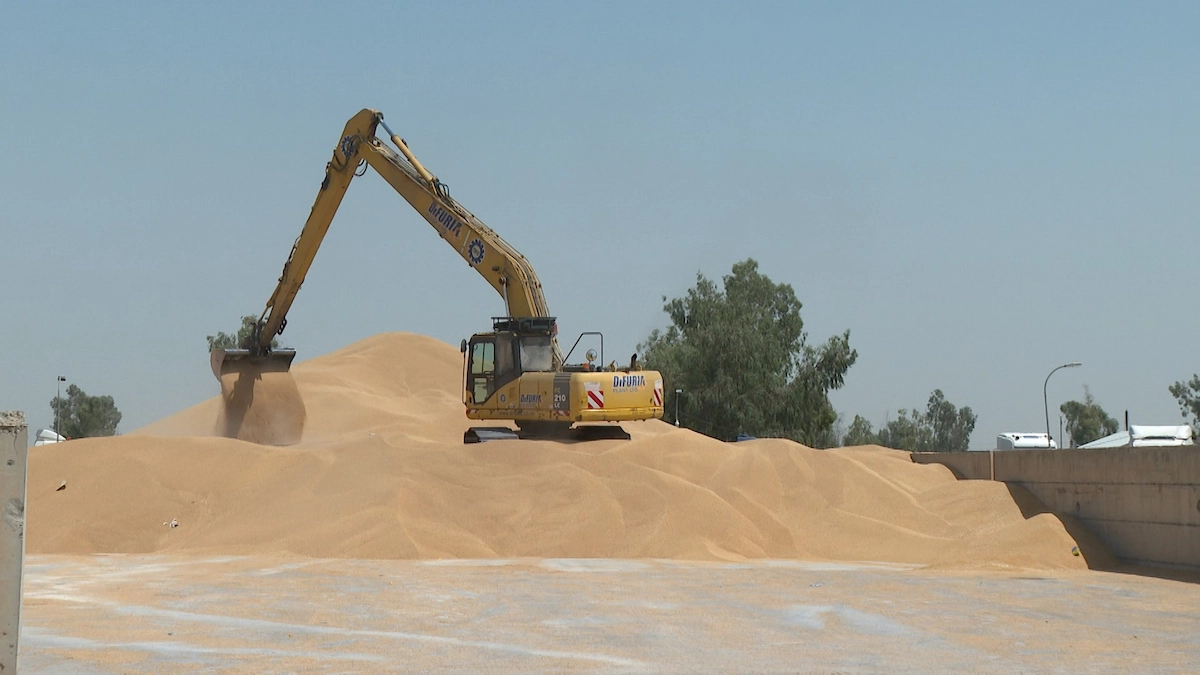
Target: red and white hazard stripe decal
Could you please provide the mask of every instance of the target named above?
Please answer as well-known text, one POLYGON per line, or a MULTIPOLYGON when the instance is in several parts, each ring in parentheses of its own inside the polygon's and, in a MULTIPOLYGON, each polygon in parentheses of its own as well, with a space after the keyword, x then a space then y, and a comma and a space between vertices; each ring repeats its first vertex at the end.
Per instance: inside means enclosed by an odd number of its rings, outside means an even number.
POLYGON ((604 409, 604 392, 600 387, 600 383, 586 383, 587 405, 587 409, 604 409))
POLYGON ((659 407, 663 406, 663 384, 662 380, 656 380, 653 392, 653 397, 652 401, 654 406, 659 407))

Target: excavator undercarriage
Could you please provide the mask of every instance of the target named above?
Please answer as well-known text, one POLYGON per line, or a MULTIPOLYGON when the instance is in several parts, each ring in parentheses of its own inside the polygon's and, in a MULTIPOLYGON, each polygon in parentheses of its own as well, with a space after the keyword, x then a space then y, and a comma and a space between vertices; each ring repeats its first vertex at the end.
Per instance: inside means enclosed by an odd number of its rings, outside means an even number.
POLYGON ((568 423, 524 423, 516 430, 506 427, 472 427, 464 433, 464 443, 468 444, 504 440, 548 440, 564 442, 580 442, 602 440, 630 440, 630 435, 620 425, 604 424, 572 425, 568 423))

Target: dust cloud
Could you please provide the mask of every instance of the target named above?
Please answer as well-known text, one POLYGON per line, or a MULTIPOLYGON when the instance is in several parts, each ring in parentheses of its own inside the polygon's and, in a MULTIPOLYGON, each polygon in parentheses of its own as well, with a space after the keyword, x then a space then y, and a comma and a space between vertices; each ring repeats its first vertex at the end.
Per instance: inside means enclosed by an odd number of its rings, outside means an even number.
POLYGON ((306 412, 300 390, 289 372, 272 372, 260 373, 248 369, 221 376, 221 396, 223 404, 218 414, 214 429, 215 435, 266 445, 293 445, 301 440, 305 424, 306 412))

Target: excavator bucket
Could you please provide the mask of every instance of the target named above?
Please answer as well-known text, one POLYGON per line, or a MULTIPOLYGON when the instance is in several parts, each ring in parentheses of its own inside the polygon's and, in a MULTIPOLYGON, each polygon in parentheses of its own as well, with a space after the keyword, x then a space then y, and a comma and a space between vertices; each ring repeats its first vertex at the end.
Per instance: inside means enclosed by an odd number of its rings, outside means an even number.
POLYGON ((264 355, 253 355, 250 350, 242 349, 215 349, 210 352, 210 364, 215 377, 220 380, 226 375, 249 371, 260 373, 283 372, 288 372, 296 354, 295 350, 287 349, 274 350, 264 355))
POLYGON ((210 364, 214 374, 221 383, 223 406, 217 422, 216 432, 221 436, 268 445, 290 445, 300 441, 306 417, 306 410, 298 388, 289 370, 296 354, 294 350, 276 350, 264 355, 255 355, 247 350, 218 350, 211 351, 210 364))

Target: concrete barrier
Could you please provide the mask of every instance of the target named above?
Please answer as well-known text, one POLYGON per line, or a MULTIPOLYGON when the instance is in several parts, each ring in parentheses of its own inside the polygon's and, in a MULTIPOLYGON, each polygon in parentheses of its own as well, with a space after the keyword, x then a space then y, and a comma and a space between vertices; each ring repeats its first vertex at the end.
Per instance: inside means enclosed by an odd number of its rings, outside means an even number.
POLYGON ((1118 559, 1130 563, 1172 567, 1200 571, 1200 446, 1179 446, 1171 447, 1129 447, 1085 450, 1023 450, 957 453, 912 453, 913 462, 944 464, 961 479, 991 479, 1022 486, 1044 503, 1051 512, 1076 518, 1103 541, 1118 559))
POLYGON ((22 571, 24 548, 24 532, 28 442, 27 429, 23 412, 0 412, 0 673, 16 673, 20 616, 22 571))
MULTIPOLYGON (((913 462, 926 464, 937 463, 946 466, 961 480, 989 480, 993 479, 992 470, 992 459, 995 453, 991 452, 950 452, 946 453, 911 453, 913 462)), ((1027 452, 1023 451, 1004 451, 1006 452, 1027 452)))

